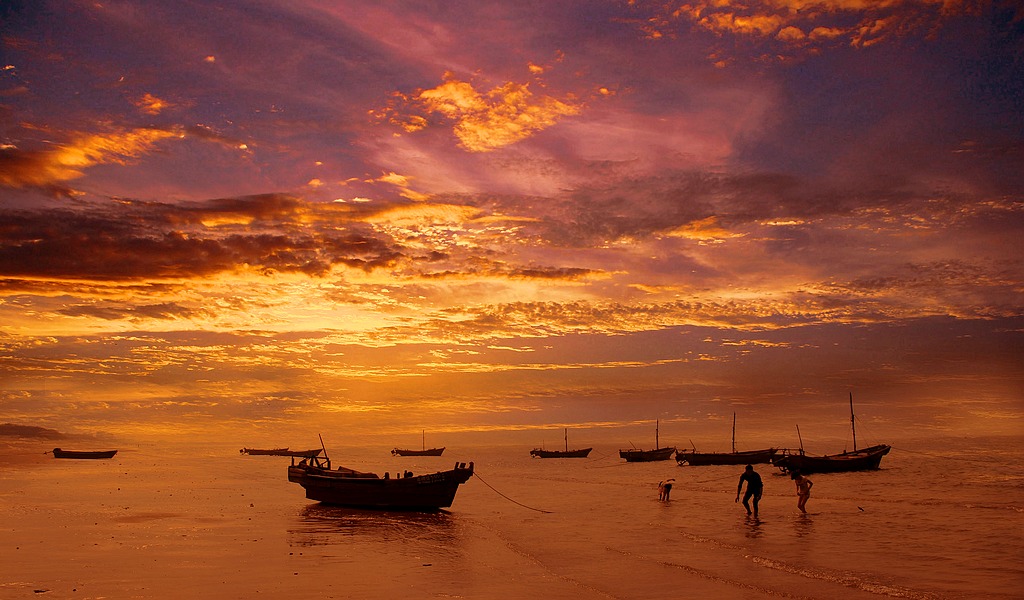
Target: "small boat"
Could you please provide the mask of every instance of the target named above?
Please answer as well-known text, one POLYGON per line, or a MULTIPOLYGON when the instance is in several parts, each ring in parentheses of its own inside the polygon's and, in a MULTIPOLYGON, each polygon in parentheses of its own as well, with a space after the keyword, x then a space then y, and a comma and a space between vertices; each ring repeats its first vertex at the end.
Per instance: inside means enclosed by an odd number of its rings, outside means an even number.
POLYGON ((297 457, 307 457, 319 455, 323 451, 320 449, 312 449, 295 451, 287 448, 265 449, 256 449, 244 448, 239 451, 244 454, 255 455, 290 456, 297 457))
POLYGON ((656 422, 656 448, 652 450, 631 449, 619 450, 620 457, 624 459, 628 462, 651 462, 667 460, 671 458, 676 449, 675 447, 660 448, 659 436, 660 420, 656 422))
POLYGON ((798 472, 802 474, 846 472, 873 470, 879 469, 882 458, 890 452, 892 446, 881 444, 861 449, 857 449, 855 422, 851 392, 850 397, 850 412, 851 426, 853 433, 853 450, 831 455, 808 455, 804 453, 802 441, 798 426, 797 430, 800 440, 800 448, 797 455, 786 451, 774 457, 771 463, 783 472, 798 472))
POLYGON ((778 451, 776 448, 760 450, 743 451, 737 452, 735 444, 735 434, 736 416, 734 412, 732 430, 732 453, 720 453, 714 452, 706 453, 698 452, 695 447, 691 452, 678 451, 675 455, 676 461, 680 464, 687 464, 691 466, 728 465, 756 464, 769 463, 778 451))
POLYGON ((81 451, 63 450, 60 448, 54 448, 52 452, 55 458, 68 459, 107 459, 111 458, 118 452, 117 450, 99 451, 81 451))
POLYGON ((544 458, 586 458, 593 448, 569 450, 567 443, 567 427, 564 432, 565 440, 565 450, 547 450, 536 448, 530 451, 531 457, 544 458))
POLYGON ((395 456, 441 456, 445 449, 445 447, 426 449, 425 446, 425 429, 421 434, 421 450, 402 449, 396 448, 391 451, 391 454, 395 456))
POLYGON ((238 452, 245 454, 252 455, 283 455, 290 450, 286 447, 285 448, 265 449, 243 448, 238 452))
POLYGON ((456 463, 453 469, 429 474, 415 476, 410 472, 398 473, 393 479, 388 472, 382 478, 375 473, 361 472, 343 467, 332 469, 329 458, 310 457, 301 459, 296 465, 294 457, 288 469, 288 480, 304 487, 306 498, 329 504, 349 507, 388 510, 434 511, 451 506, 459 486, 467 481, 473 474, 474 464, 456 463))

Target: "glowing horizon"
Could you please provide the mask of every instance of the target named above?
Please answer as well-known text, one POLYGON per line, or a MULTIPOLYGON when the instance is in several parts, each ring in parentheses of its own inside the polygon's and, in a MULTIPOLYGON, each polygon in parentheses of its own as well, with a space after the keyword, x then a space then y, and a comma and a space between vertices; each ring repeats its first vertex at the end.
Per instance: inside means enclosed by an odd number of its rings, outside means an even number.
POLYGON ((1020 432, 1024 394, 1021 236, 1024 223, 1020 9, 1003 2, 768 0, 753 3, 695 2, 672 9, 632 1, 523 7, 483 2, 443 11, 404 2, 340 7, 319 2, 197 3, 190 11, 135 3, 39 3, 6 9, 5 64, 0 66, 0 421, 110 431, 309 421, 320 415, 351 415, 352 426, 418 429, 425 422, 476 430, 544 427, 546 423, 618 423, 654 418, 709 419, 708 403, 754 403, 764 409, 863 392, 896 429, 923 406, 922 426, 1020 432))

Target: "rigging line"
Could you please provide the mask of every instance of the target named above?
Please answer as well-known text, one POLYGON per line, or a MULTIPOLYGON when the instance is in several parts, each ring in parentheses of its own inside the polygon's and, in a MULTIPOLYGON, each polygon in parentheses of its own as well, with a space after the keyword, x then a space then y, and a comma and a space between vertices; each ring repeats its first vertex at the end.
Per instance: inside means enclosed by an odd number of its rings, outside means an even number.
POLYGON ((553 511, 544 510, 531 507, 514 500, 496 489, 488 483, 480 476, 479 472, 474 472, 477 478, 494 492, 513 503, 528 509, 547 514, 551 514, 553 511))
POLYGON ((727 479, 737 479, 737 475, 731 475, 715 478, 704 480, 700 480, 691 482, 691 483, 698 484, 710 483, 714 482, 723 481, 727 479))

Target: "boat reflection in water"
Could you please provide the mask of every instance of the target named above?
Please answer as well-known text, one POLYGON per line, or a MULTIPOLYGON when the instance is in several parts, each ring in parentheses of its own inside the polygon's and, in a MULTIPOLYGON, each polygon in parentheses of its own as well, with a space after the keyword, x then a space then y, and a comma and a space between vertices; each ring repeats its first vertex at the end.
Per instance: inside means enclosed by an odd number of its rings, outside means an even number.
POLYGON ((402 544, 414 540, 432 546, 443 546, 455 540, 457 531, 454 515, 445 511, 423 512, 401 512, 359 509, 317 503, 304 506, 299 514, 299 522, 289 530, 290 544, 296 546, 333 546, 339 543, 338 536, 343 536, 352 541, 363 541, 386 545, 390 543, 402 544))

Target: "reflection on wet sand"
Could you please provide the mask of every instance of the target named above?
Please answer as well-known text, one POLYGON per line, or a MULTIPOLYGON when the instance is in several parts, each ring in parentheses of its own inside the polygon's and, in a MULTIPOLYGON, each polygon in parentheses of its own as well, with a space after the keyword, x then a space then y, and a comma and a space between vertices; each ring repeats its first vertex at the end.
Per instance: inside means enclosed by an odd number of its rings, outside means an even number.
POLYGON ((373 540, 382 543, 400 542, 427 545, 452 545, 458 541, 457 516, 444 511, 426 513, 418 512, 400 512, 356 509, 317 503, 305 506, 297 515, 297 519, 288 531, 290 545, 303 547, 327 545, 333 545, 344 542, 373 540))
POLYGON ((747 538, 754 539, 759 538, 763 535, 763 531, 761 527, 762 523, 759 517, 747 515, 744 522, 746 527, 745 534, 747 538))
POLYGON ((795 533, 797 537, 803 537, 811 535, 814 531, 814 525, 813 520, 808 514, 800 514, 795 517, 794 524, 795 533))

